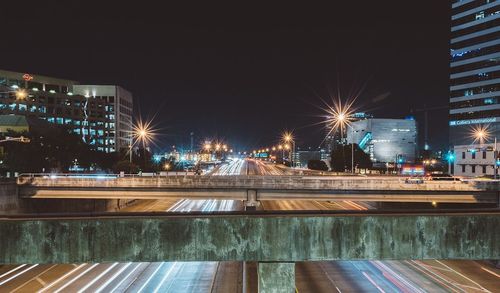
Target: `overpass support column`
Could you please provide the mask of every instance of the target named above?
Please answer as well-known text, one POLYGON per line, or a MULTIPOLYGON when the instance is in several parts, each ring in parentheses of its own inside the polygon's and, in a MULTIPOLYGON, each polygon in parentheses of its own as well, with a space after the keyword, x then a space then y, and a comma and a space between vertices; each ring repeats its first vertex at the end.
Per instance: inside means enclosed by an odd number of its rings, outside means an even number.
POLYGON ((292 293, 296 292, 295 281, 295 263, 291 262, 287 263, 279 262, 258 262, 258 293, 292 293))
POLYGON ((245 206, 245 210, 255 210, 260 206, 260 202, 258 201, 257 194, 257 190, 247 190, 247 200, 244 202, 245 206))

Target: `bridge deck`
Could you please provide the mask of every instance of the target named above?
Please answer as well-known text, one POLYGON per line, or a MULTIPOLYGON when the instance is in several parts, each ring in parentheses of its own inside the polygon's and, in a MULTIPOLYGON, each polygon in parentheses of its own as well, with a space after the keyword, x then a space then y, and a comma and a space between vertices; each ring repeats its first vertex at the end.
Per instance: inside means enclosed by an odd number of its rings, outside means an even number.
POLYGON ((499 199, 499 182, 490 182, 430 181, 420 184, 409 184, 401 177, 314 176, 182 176, 160 177, 125 177, 107 176, 92 178, 79 178, 51 176, 22 176, 18 178, 19 193, 22 197, 45 198, 93 198, 97 199, 120 198, 147 199, 169 198, 176 199, 182 198, 193 199, 224 199, 247 200, 249 190, 256 191, 256 200, 300 199, 325 200, 399 201, 405 202, 427 202, 431 201, 446 202, 459 202, 466 203, 479 202, 496 203, 499 199))

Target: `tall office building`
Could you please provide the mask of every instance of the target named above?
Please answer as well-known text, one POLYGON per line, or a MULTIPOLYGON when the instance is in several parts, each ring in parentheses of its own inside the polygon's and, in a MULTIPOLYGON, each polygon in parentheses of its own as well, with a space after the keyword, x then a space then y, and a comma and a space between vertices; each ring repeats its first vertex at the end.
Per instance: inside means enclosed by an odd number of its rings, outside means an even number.
POLYGON ((132 95, 121 87, 115 86, 104 86, 82 85, 75 81, 30 74, 0 70, 0 114, 15 114, 39 118, 55 124, 63 125, 79 136, 87 143, 97 150, 107 152, 113 152, 129 146, 132 126, 132 95))
POLYGON ((450 144, 455 145, 466 145, 472 143, 471 132, 474 127, 487 127, 492 137, 500 137, 500 1, 492 0, 464 0, 452 2, 450 69, 450 144))

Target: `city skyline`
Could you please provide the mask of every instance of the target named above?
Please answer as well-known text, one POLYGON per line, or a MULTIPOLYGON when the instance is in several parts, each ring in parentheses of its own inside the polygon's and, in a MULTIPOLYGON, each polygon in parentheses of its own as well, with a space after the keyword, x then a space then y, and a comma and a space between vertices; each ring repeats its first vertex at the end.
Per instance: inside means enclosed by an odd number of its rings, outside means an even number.
MULTIPOLYGON (((427 11, 425 3, 413 6, 415 14, 403 16, 396 12, 399 6, 387 4, 367 5, 366 10, 360 11, 347 4, 338 5, 333 15, 328 18, 313 14, 310 10, 291 6, 278 21, 273 16, 276 7, 269 7, 258 21, 252 21, 253 9, 231 15, 227 9, 205 15, 193 12, 190 18, 184 12, 167 19, 155 17, 155 13, 145 14, 126 6, 117 13, 112 13, 112 7, 104 5, 87 17, 82 3, 58 8, 41 7, 36 12, 29 10, 19 15, 3 15, 5 20, 24 33, 9 36, 11 45, 0 49, 3 54, 11 57, 0 63, 0 68, 77 80, 91 84, 117 84, 134 93, 136 113, 144 117, 156 116, 156 123, 167 134, 159 138, 159 147, 166 150, 172 145, 189 145, 190 131, 199 139, 218 137, 237 142, 240 147, 251 148, 276 140, 283 129, 294 129, 303 146, 316 146, 323 140, 324 130, 314 126, 322 112, 316 108, 340 89, 343 100, 351 97, 350 93, 364 89, 356 104, 360 111, 367 111, 380 118, 401 118, 424 106, 446 106, 448 101, 449 8, 448 4, 434 4, 432 11, 427 11), (37 31, 51 32, 58 40, 46 37, 37 31), (258 111, 258 118, 250 124, 245 121, 258 111), (426 23, 417 23, 419 13, 426 16, 426 23), (134 21, 121 23, 128 16, 134 21)), ((447 136, 431 127, 430 138, 434 149, 447 148, 447 136)), ((445 128, 447 121, 446 110, 432 114, 430 123, 445 128)), ((422 112, 416 112, 418 121, 422 121, 422 112)))

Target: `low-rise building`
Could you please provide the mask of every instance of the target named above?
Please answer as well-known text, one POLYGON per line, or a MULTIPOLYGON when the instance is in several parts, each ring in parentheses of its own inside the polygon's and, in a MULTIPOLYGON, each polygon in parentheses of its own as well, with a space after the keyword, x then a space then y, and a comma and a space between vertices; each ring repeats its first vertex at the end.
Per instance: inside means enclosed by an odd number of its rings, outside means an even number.
POLYGON ((12 114, 21 115, 31 118, 39 118, 55 124, 63 125, 76 134, 82 137, 82 140, 90 145, 98 151, 111 152, 117 151, 130 145, 132 125, 132 94, 118 86, 107 86, 81 85, 76 81, 10 71, 0 70, 0 114, 12 114))
POLYGON ((457 176, 474 177, 487 175, 492 177, 495 173, 495 165, 497 166, 496 170, 498 175, 498 169, 500 162, 495 157, 495 150, 500 150, 500 143, 497 143, 496 148, 492 142, 487 144, 462 145, 454 146, 454 170, 453 174, 457 176))

